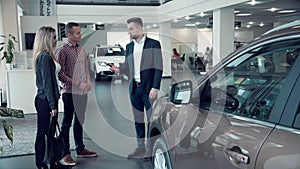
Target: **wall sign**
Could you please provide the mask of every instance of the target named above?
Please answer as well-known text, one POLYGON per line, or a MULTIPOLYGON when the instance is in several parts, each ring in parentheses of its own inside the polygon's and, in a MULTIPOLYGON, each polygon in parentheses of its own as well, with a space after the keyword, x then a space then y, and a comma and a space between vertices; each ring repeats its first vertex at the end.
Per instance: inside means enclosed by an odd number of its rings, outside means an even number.
POLYGON ((39 15, 42 16, 52 16, 56 15, 54 13, 55 0, 39 0, 39 15))

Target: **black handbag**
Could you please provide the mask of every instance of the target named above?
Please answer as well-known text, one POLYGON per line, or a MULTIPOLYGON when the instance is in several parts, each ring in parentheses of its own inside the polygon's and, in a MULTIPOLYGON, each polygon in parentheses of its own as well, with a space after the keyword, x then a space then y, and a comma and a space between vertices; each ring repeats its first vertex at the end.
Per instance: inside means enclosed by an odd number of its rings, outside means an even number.
POLYGON ((46 137, 46 149, 44 159, 44 163, 49 164, 55 163, 63 158, 65 154, 65 146, 63 138, 60 135, 60 130, 59 125, 57 119, 57 115, 55 116, 51 116, 50 120, 49 131, 47 136, 46 137))

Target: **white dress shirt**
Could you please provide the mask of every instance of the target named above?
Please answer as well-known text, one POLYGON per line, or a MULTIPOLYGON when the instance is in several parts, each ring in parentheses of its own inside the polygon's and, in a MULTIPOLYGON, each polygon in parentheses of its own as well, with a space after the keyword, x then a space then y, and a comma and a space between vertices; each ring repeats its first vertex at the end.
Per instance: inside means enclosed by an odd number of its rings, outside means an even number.
POLYGON ((133 54, 134 66, 134 80, 137 82, 141 82, 140 75, 140 71, 141 71, 140 69, 142 54, 145 40, 146 36, 142 36, 144 37, 138 42, 134 39, 133 38, 134 46, 133 54))

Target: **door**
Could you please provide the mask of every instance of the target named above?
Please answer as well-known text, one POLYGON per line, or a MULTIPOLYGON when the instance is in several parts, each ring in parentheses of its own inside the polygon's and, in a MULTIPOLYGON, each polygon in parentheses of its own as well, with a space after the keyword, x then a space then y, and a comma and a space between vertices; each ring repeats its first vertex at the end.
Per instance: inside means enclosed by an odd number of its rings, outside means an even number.
POLYGON ((300 169, 300 148, 299 144, 300 140, 300 96, 299 98, 300 90, 300 83, 299 72, 300 60, 299 57, 294 67, 294 72, 290 72, 294 75, 292 78, 288 79, 291 84, 294 84, 287 96, 288 100, 286 105, 279 123, 271 133, 269 137, 266 140, 262 147, 257 160, 256 168, 265 169, 288 169, 286 168, 300 169))
POLYGON ((180 168, 188 166, 188 168, 209 168, 213 169, 224 168, 228 169, 235 168, 255 168, 257 157, 260 150, 267 137, 271 134, 276 125, 279 121, 286 103, 287 99, 277 100, 290 91, 288 90, 294 85, 286 81, 295 62, 295 56, 290 53, 297 52, 300 48, 300 39, 290 38, 285 40, 270 40, 253 46, 239 53, 237 57, 226 63, 217 71, 209 76, 196 87, 192 97, 191 105, 186 106, 198 111, 198 115, 190 133, 182 142, 187 143, 187 137, 190 141, 185 146, 185 150, 179 149, 180 145, 176 148, 178 152, 175 151, 176 157, 176 168, 180 168), (181 153, 185 151, 190 153, 181 153))

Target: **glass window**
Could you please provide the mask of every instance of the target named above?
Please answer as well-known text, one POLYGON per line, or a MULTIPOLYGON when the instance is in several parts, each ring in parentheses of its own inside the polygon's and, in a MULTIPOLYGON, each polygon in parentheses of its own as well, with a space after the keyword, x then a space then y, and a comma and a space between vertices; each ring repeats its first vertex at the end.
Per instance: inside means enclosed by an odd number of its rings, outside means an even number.
POLYGON ((299 54, 300 48, 300 39, 294 39, 265 45, 256 48, 245 53, 230 63, 226 65, 203 84, 198 89, 193 95, 192 102, 198 105, 200 109, 210 109, 247 117, 260 120, 267 121, 277 97, 284 85, 287 76, 292 66, 299 54))

